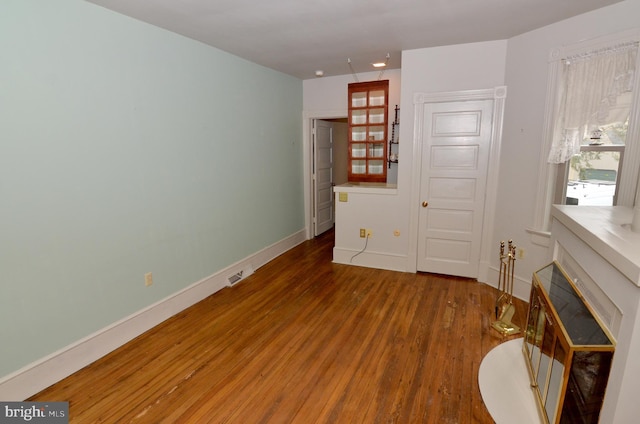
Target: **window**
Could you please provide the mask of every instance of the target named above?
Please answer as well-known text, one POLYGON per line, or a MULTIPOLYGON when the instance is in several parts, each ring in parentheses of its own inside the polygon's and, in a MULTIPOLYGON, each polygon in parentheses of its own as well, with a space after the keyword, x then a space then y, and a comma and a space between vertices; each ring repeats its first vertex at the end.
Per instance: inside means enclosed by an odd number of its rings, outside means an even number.
MULTIPOLYGON (((554 204, 612 206, 617 204, 617 189, 620 183, 621 167, 624 157, 626 137, 629 123, 628 118, 623 122, 609 122, 600 126, 590 134, 586 134, 581 141, 579 154, 573 156, 566 162, 559 164, 558 168, 554 204)), ((626 103, 627 110, 631 104, 626 103)))
POLYGON ((637 57, 638 42, 631 42, 608 46, 563 58, 559 70, 559 103, 548 162, 559 164, 556 180, 554 203, 577 205, 616 205, 619 184, 628 128, 637 57))
MULTIPOLYGON (((551 50, 549 58, 549 74, 545 114, 543 148, 546 153, 541 156, 533 226, 527 230, 531 234, 533 243, 548 246, 551 219, 551 204, 576 204, 606 204, 632 207, 636 201, 640 202, 638 178, 640 173, 640 71, 638 48, 640 37, 640 30, 633 30, 551 50), (634 51, 621 61, 627 60, 625 77, 615 81, 619 88, 624 86, 623 81, 631 84, 631 89, 618 89, 615 96, 601 95, 610 92, 610 88, 605 89, 601 78, 592 79, 591 70, 581 66, 587 61, 591 62, 587 68, 594 64, 611 67, 620 65, 619 60, 612 60, 612 54, 627 49, 634 51), (567 68, 581 71, 573 74, 567 68)), ((595 75, 603 73, 598 69, 595 75)))

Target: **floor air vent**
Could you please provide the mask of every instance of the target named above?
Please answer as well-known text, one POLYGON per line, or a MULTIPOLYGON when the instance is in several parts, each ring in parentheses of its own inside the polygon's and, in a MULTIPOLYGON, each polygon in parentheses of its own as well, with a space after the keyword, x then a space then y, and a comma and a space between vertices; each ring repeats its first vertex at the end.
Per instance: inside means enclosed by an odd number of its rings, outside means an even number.
POLYGON ((238 282, 247 277, 253 273, 253 268, 249 267, 236 273, 228 277, 228 282, 230 286, 237 284, 238 282))

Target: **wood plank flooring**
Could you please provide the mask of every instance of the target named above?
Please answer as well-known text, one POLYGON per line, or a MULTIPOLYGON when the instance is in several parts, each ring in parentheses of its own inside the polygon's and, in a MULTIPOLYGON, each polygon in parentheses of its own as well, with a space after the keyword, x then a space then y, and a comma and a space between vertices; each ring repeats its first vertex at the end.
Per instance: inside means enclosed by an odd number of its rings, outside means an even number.
MULTIPOLYGON (((70 401, 70 423, 493 423, 481 399, 476 378, 483 355, 505 339, 491 328, 496 290, 473 280, 429 274, 400 273, 331 263, 333 236, 331 232, 306 242, 257 270, 254 274, 230 288, 226 288, 168 320, 115 351, 31 398, 35 401, 70 401)), ((522 326, 526 313, 525 304, 517 300, 514 322, 522 326)))

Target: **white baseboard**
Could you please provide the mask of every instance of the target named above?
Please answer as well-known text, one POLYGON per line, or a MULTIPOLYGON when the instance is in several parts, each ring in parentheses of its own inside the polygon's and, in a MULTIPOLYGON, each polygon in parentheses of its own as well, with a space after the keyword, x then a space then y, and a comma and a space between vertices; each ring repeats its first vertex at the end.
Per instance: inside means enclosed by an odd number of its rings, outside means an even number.
MULTIPOLYGON (((355 250, 334 247, 333 252, 333 262, 336 263, 382 269, 405 272, 414 272, 407 269, 407 256, 394 255, 372 252, 364 252, 360 254, 355 250)), ((480 266, 478 281, 489 285, 496 288, 499 277, 499 270, 491 266, 487 263, 481 263, 480 266)), ((527 302, 529 301, 531 285, 531 281, 520 277, 516 275, 514 281, 513 295, 518 298, 527 302)))
POLYGON ((301 230, 286 238, 181 290, 94 333, 26 366, 19 370, 0 379, 0 401, 21 401, 35 394, 95 361, 167 319, 229 285, 228 277, 243 271, 243 278, 260 267, 288 250, 305 241, 305 231, 301 230))
POLYGON ((405 272, 407 272, 407 255, 392 255, 384 253, 370 252, 366 251, 359 254, 359 251, 355 250, 334 247, 333 252, 333 262, 336 263, 382 269, 405 272))
MULTIPOLYGON (((513 291, 513 296, 514 296, 528 303, 530 295, 531 287, 531 281, 517 276, 514 276, 513 291)), ((493 287, 498 288, 499 273, 499 269, 494 267, 489 266, 487 269, 488 278, 484 281, 479 279, 478 280, 493 287)))
POLYGON ((479 267, 478 276, 477 280, 480 282, 485 282, 490 281, 489 276, 491 266, 489 262, 481 261, 480 262, 479 267))

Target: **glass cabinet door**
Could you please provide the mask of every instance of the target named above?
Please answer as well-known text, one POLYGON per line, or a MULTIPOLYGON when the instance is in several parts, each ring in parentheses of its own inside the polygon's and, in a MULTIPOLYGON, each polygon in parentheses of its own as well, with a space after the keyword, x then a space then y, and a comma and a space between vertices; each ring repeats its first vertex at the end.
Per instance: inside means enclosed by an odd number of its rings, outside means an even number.
POLYGON ((367 106, 367 92, 366 90, 364 91, 354 91, 351 95, 351 107, 363 107, 367 106))
POLYGON ((545 328, 545 319, 546 311, 538 296, 535 296, 534 303, 530 319, 530 325, 527 330, 528 335, 527 340, 530 350, 529 355, 531 362, 533 380, 532 383, 537 384, 541 361, 542 361, 542 345, 545 328))
POLYGON ((536 380, 541 398, 542 402, 546 405, 545 400, 549 389, 550 371, 552 367, 555 343, 556 338, 554 328, 553 322, 548 314, 544 312, 542 321, 543 331, 542 342, 540 346, 540 351, 541 355, 539 368, 536 380))
POLYGON ((598 424, 600 408, 605 395, 605 391, 613 357, 613 351, 575 351, 570 368, 566 399, 562 410, 561 423, 571 423, 576 422, 590 424, 598 424))
POLYGON ((386 91, 384 90, 371 90, 369 93, 369 106, 381 106, 386 105, 386 91))
POLYGON ((544 400, 547 387, 547 380, 549 376, 549 370, 551 367, 551 361, 553 357, 553 343, 554 339, 553 324, 549 318, 547 311, 542 308, 543 312, 538 315, 538 331, 542 333, 541 336, 540 344, 535 346, 539 349, 540 360, 538 364, 538 372, 535 374, 536 378, 536 383, 540 390, 540 394, 544 400))
POLYGON ((534 343, 536 332, 536 324, 540 306, 538 302, 538 298, 536 294, 536 291, 532 289, 531 291, 529 304, 530 304, 528 313, 526 331, 524 337, 524 346, 526 350, 527 355, 531 360, 531 355, 534 343))
POLYGON ((546 413, 550 423, 555 423, 563 384, 564 373, 565 369, 564 365, 566 357, 566 351, 558 339, 556 337, 553 358, 551 365, 551 370, 546 393, 543 400, 544 401, 546 413))
POLYGON ((388 106, 389 80, 352 83, 348 85, 348 117, 349 133, 348 182, 386 182, 387 178, 386 164, 388 159, 388 153, 386 148, 388 131, 388 106))

